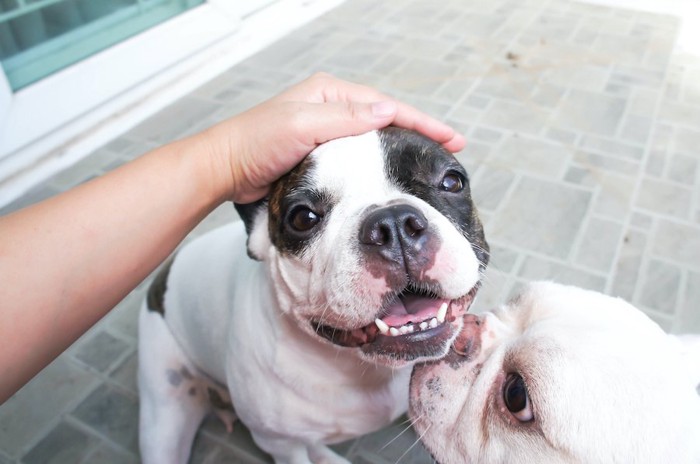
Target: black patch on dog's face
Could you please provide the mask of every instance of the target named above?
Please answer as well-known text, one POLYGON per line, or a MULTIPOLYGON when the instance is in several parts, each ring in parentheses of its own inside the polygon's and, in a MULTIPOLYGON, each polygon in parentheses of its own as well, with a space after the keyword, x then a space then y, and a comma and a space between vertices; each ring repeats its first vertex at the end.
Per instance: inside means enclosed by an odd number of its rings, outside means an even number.
POLYGON ((292 254, 299 255, 323 230, 326 216, 330 213, 335 202, 332 195, 327 191, 316 188, 311 181, 311 173, 314 167, 313 157, 307 157, 295 168, 273 184, 268 201, 269 234, 272 242, 281 254, 292 254), (312 225, 309 229, 301 230, 298 226, 300 217, 302 224, 312 225), (310 222, 311 218, 317 218, 315 224, 310 222))
POLYGON ((484 231, 475 206, 472 201, 467 172, 454 156, 436 142, 415 132, 390 126, 379 131, 380 137, 385 153, 385 168, 388 178, 403 191, 420 199, 431 205, 452 222, 455 226, 470 242, 483 270, 489 259, 489 248, 484 236, 484 231), (462 188, 458 190, 454 188, 457 181, 462 181, 462 188))

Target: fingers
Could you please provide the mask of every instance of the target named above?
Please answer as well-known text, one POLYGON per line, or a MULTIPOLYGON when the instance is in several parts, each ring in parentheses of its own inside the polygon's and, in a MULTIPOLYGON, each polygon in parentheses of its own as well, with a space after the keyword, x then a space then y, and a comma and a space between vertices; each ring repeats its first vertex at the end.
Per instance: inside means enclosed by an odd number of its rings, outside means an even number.
POLYGON ((333 139, 341 137, 360 134, 390 125, 395 119, 398 109, 398 104, 390 100, 370 103, 348 102, 316 103, 308 103, 298 108, 296 127, 296 131, 300 137, 307 135, 314 138, 307 141, 310 145, 315 146, 333 139))
MULTIPOLYGON (((454 153, 463 149, 466 143, 465 138, 448 125, 443 123, 411 106, 397 101, 372 88, 339 79, 325 73, 317 73, 279 96, 284 99, 320 103, 324 102, 331 103, 343 102, 357 106, 351 110, 358 119, 352 121, 352 133, 344 132, 342 127, 318 127, 328 133, 334 133, 336 137, 361 133, 370 130, 392 125, 417 131, 441 144, 448 150, 454 153), (362 104, 371 103, 384 105, 388 109, 392 102, 397 108, 391 107, 391 113, 386 115, 367 113, 368 108, 362 104), (366 128, 360 132, 355 128, 366 128), (376 125, 381 121, 382 125, 376 125)), ((326 135, 317 137, 320 141, 326 135)))
POLYGON ((413 107, 402 103, 398 103, 399 107, 395 118, 392 124, 399 127, 414 130, 430 138, 443 145, 450 152, 455 153, 463 149, 466 144, 465 138, 448 125, 433 118, 413 107))

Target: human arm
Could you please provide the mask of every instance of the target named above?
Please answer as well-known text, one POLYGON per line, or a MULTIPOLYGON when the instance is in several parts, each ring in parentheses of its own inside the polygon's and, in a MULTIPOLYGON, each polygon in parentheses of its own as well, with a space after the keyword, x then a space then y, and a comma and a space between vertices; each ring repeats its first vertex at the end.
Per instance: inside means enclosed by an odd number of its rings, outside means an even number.
POLYGON ((251 202, 264 196, 270 183, 293 167, 317 145, 333 138, 361 133, 392 124, 415 129, 457 151, 463 147, 465 141, 447 126, 404 104, 396 102, 374 90, 321 74, 312 77, 254 108, 198 134, 159 148, 107 174, 40 203, 0 218, 0 338, 4 343, 0 356, 0 404, 103 316, 156 268, 209 212, 225 201, 251 202))

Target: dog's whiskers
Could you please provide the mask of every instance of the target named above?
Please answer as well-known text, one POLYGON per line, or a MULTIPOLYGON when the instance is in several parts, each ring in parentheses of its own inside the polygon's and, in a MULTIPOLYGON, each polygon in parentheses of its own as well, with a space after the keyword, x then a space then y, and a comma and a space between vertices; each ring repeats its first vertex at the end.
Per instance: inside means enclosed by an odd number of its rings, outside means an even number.
POLYGON ((412 420, 410 418, 404 421, 399 424, 400 425, 409 424, 392 439, 379 449, 380 452, 390 445, 402 435, 412 427, 416 420, 418 420, 421 416, 417 418, 412 420))
POLYGON ((410 450, 418 444, 421 440, 424 435, 429 431, 430 427, 433 424, 429 424, 423 432, 414 442, 411 446, 407 448, 404 452, 395 462, 395 464, 398 464, 400 460, 404 458, 410 451, 410 450))

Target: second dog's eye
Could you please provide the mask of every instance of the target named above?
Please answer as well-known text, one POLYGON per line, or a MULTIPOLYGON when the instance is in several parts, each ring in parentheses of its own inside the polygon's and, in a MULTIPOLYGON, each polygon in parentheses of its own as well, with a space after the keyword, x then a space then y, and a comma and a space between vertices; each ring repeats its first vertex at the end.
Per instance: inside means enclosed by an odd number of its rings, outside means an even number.
POLYGON ((455 172, 449 171, 443 178, 440 183, 440 189, 447 192, 454 193, 458 193, 464 189, 464 181, 461 175, 455 172))
POLYGON ((527 389, 524 381, 520 375, 516 373, 509 373, 505 382, 503 390, 503 399, 506 406, 513 416, 521 422, 530 422, 534 417, 531 406, 527 389))
POLYGON ((293 229, 299 232, 305 232, 310 230, 320 222, 321 217, 310 209, 304 206, 297 206, 290 214, 289 223, 293 229))

